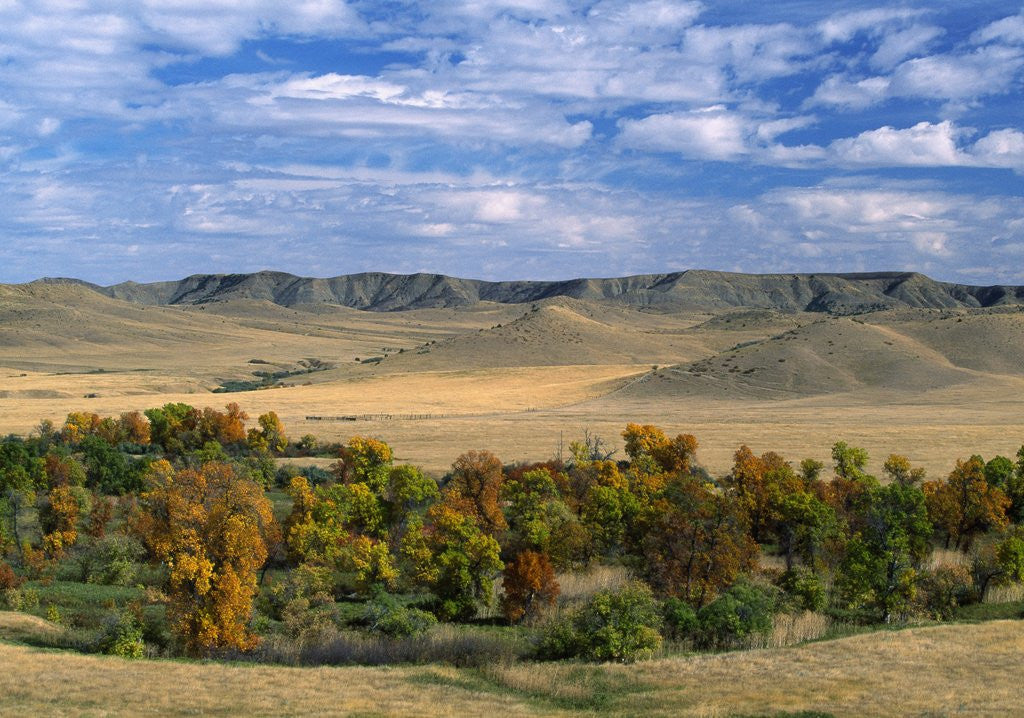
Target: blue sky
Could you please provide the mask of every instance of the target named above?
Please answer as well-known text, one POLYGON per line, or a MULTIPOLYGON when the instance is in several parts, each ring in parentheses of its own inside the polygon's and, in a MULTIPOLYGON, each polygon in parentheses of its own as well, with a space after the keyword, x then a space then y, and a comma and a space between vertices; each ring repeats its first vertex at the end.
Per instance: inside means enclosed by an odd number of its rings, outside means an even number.
POLYGON ((979 284, 1024 282, 1024 6, 988 1, 911 3, 622 0, 437 0, 429 3, 326 0, 79 0, 0 1, 0 282, 20 282, 44 276, 73 276, 100 283, 170 279, 196 273, 276 269, 316 277, 363 271, 434 272, 490 279, 606 276, 700 268, 750 272, 919 270, 937 278, 979 284))

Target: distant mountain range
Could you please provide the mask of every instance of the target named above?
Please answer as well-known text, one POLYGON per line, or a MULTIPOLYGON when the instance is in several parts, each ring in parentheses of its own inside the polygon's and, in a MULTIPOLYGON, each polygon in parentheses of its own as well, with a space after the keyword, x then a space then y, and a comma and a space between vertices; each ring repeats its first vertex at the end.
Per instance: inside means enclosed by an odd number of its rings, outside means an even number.
POLYGON ((384 311, 463 306, 481 302, 522 303, 562 296, 664 310, 709 310, 738 307, 848 314, 904 307, 931 308, 986 307, 1001 305, 1024 305, 1024 286, 977 286, 940 282, 918 273, 892 272, 829 274, 744 274, 697 270, 599 279, 576 279, 560 281, 482 281, 432 274, 361 273, 328 278, 305 278, 282 272, 264 271, 246 274, 216 274, 194 275, 181 280, 149 283, 128 282, 106 287, 71 279, 41 279, 39 283, 76 283, 110 297, 147 305, 200 304, 237 299, 263 300, 287 307, 315 304, 334 304, 363 310, 384 311))

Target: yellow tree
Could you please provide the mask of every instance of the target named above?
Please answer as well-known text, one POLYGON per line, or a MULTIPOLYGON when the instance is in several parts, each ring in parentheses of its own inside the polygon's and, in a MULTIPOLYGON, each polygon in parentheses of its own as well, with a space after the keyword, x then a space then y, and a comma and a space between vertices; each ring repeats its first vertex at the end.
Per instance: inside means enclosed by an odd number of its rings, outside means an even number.
POLYGON ((71 488, 65 485, 60 485, 51 490, 46 504, 40 515, 40 520, 43 530, 43 546, 47 554, 52 558, 59 558, 64 555, 65 550, 76 543, 78 537, 77 524, 80 508, 71 488))
POLYGON ((268 545, 276 532, 271 505, 257 484, 238 474, 230 464, 210 462, 197 469, 175 470, 167 461, 161 460, 152 465, 146 477, 147 489, 140 498, 140 512, 135 523, 137 531, 152 555, 168 567, 168 614, 174 630, 191 655, 205 655, 224 648, 250 649, 258 640, 247 628, 257 587, 257 573, 268 557, 268 545))
POLYGON ((275 412, 271 411, 258 417, 259 429, 249 429, 247 440, 250 448, 259 451, 267 451, 273 453, 280 453, 287 447, 288 443, 283 424, 275 412))

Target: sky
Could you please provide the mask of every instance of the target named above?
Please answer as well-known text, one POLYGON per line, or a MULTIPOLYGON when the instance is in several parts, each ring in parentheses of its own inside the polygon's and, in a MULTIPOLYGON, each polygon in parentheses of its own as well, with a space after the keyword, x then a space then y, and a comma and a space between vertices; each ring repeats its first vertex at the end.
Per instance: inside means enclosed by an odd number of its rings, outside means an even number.
POLYGON ((0 283, 64 275, 104 284, 273 269, 313 277, 368 271, 433 272, 484 279, 544 279, 668 272, 694 268, 747 272, 918 271, 949 282, 1024 284, 1024 6, 1002 1, 873 3, 847 1, 500 0, 409 2, 402 0, 0 0, 0 283))

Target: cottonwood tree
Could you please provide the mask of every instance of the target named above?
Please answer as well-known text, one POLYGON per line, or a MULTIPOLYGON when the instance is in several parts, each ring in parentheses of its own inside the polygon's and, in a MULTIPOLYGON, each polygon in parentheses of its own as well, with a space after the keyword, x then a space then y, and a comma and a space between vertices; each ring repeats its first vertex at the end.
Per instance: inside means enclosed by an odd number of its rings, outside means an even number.
POLYGON ((560 590, 551 562, 545 554, 531 550, 525 550, 506 566, 503 575, 503 596, 501 602, 502 611, 510 622, 519 622, 535 618, 548 608, 554 605, 560 590))
POLYGON ((966 461, 957 460, 956 466, 945 481, 928 481, 923 485, 930 518, 935 525, 945 536, 945 547, 949 547, 951 540, 956 549, 968 548, 975 537, 990 530, 1004 529, 1009 521, 1006 512, 1012 503, 1003 491, 993 486, 986 480, 983 460, 975 456, 966 461))
POLYGON ((681 598, 698 608, 714 598, 719 591, 732 584, 741 573, 751 570, 755 565, 759 548, 749 534, 743 513, 733 498, 717 492, 695 477, 676 476, 667 485, 662 497, 653 502, 646 514, 641 570, 654 588, 663 595, 681 598))
POLYGON ((444 489, 444 500, 460 513, 473 517, 481 529, 493 537, 508 527, 500 502, 501 489, 505 478, 500 460, 489 451, 469 451, 459 456, 452 465, 451 477, 444 489))
POLYGON ((918 569, 929 552, 932 529, 922 490, 899 483, 873 488, 866 494, 858 524, 861 529, 848 540, 836 582, 839 592, 848 607, 872 609, 886 624, 896 615, 906 612, 915 593, 918 569))
POLYGON ((257 573, 267 559, 269 546, 276 528, 270 503, 259 486, 224 463, 208 463, 197 469, 176 470, 165 459, 152 464, 146 475, 146 490, 141 494, 135 529, 151 555, 168 567, 168 614, 172 628, 190 655, 206 655, 226 648, 251 649, 259 639, 248 628, 253 598, 257 590, 257 573))

